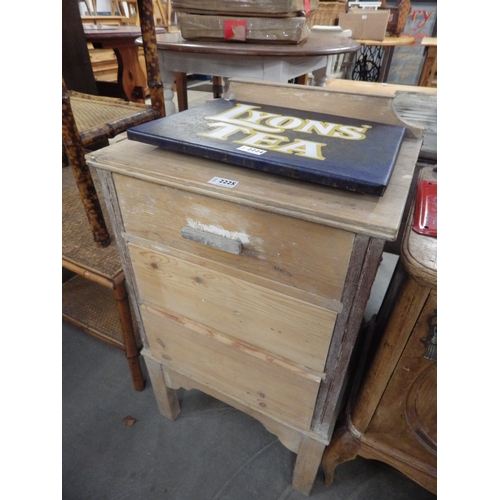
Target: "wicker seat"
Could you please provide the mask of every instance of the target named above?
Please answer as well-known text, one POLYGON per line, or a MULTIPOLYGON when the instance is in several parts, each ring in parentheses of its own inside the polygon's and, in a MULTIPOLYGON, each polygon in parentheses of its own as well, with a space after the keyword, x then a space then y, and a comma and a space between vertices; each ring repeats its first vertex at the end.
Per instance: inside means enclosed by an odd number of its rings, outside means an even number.
POLYGON ((105 209, 100 203, 101 196, 99 181, 86 164, 85 153, 90 149, 94 150, 108 144, 110 139, 136 125, 164 116, 164 101, 157 53, 152 0, 138 0, 139 9, 145 54, 151 105, 132 103, 118 99, 88 95, 67 90, 63 79, 62 108, 62 131, 63 147, 69 166, 63 166, 62 229, 62 266, 77 275, 63 284, 63 318, 106 342, 124 349, 135 389, 141 391, 144 387, 144 379, 139 360, 140 339, 128 298, 124 272, 114 237, 109 231, 109 219, 105 209))

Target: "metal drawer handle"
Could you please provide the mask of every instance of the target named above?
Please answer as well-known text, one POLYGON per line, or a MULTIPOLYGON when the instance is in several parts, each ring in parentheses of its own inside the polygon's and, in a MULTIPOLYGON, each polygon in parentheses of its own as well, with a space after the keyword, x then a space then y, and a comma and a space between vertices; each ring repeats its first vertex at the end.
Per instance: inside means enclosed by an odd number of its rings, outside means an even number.
POLYGON ((228 238, 186 226, 181 228, 181 234, 182 238, 186 239, 214 248, 233 254, 237 255, 241 254, 243 247, 242 243, 240 241, 228 238))

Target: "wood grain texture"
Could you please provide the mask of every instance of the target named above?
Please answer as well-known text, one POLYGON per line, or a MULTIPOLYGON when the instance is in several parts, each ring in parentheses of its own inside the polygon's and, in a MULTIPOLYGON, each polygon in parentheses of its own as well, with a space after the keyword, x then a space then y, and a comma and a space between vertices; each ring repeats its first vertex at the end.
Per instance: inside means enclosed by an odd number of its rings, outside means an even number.
POLYGON ((324 378, 324 373, 316 372, 299 363, 295 363, 264 348, 257 348, 251 344, 226 334, 221 333, 220 331, 206 326, 186 317, 165 310, 147 303, 143 303, 142 307, 156 315, 163 317, 168 321, 172 321, 179 325, 206 337, 215 340, 265 362, 278 366, 295 374, 309 379, 318 383, 324 378))
POLYGON ((315 400, 319 384, 316 382, 251 356, 246 353, 184 327, 157 314, 153 313, 151 309, 142 308, 142 314, 150 339, 150 348, 154 357, 173 370, 216 389, 225 394, 258 411, 285 421, 300 429, 309 430, 315 400))
POLYGON ((328 88, 352 92, 360 92, 372 94, 383 94, 396 95, 396 92, 400 91, 407 92, 419 92, 424 94, 437 95, 437 88, 422 87, 400 84, 395 84, 376 82, 369 82, 352 80, 336 79, 328 79, 326 86, 328 88))
MULTIPOLYGON (((351 358, 385 242, 396 239, 422 140, 406 137, 384 197, 360 195, 179 154, 126 140, 90 155, 89 162, 115 180, 108 188, 118 190, 111 195, 119 224, 118 231, 141 306, 140 310, 149 342, 151 358, 163 367, 161 404, 170 405, 163 387, 201 390, 257 418, 290 449, 298 453, 293 482, 294 488, 307 495, 311 490, 325 446, 329 443, 349 383, 351 358), (234 255, 181 238, 181 229, 186 226, 242 241, 242 254, 234 255), (232 189, 208 183, 214 176, 238 181, 232 189)), ((257 103, 270 99, 275 104, 287 103, 304 110, 316 105, 322 112, 337 114, 339 108, 360 113, 361 105, 376 108, 377 99, 335 96, 328 90, 247 83, 242 92, 257 103)), ((387 120, 394 120, 393 112, 387 111, 387 120)))
POLYGON ((357 195, 332 188, 300 182, 294 180, 198 158, 194 161, 186 161, 186 155, 164 151, 153 146, 127 141, 122 141, 107 148, 90 154, 87 161, 93 166, 137 178, 156 184, 164 185, 234 203, 234 206, 247 206, 301 220, 307 221, 388 240, 396 239, 408 192, 422 140, 405 139, 391 179, 384 196, 357 195), (238 185, 232 189, 215 186, 207 182, 215 176, 239 181, 238 185))
MULTIPOLYGON (((398 299, 391 309, 389 320, 384 329, 385 333, 383 342, 378 349, 365 380, 352 415, 353 424, 359 432, 364 433, 368 429, 371 419, 386 388, 387 382, 390 378, 403 351, 407 341, 419 316, 426 299, 419 294, 420 286, 413 280, 405 280, 398 294, 398 299)), ((398 264, 397 273, 402 272, 402 264, 398 264)))
POLYGON ((134 324, 125 281, 121 281, 113 290, 113 296, 118 309, 121 327, 124 343, 125 352, 135 389, 139 391, 143 390, 145 386, 145 381, 142 372, 139 358, 140 352, 135 339, 134 324))
POLYGON ((114 184, 113 175, 109 172, 102 170, 97 171, 104 196, 104 201, 111 220, 117 246, 126 280, 129 297, 129 301, 134 312, 142 343, 146 349, 149 345, 140 313, 137 292, 137 286, 129 254, 125 242, 120 236, 124 231, 124 227, 119 205, 114 184))
POLYGON ((210 386, 194 380, 186 376, 172 370, 165 366, 163 366, 164 373, 168 378, 170 384, 189 390, 196 389, 217 399, 249 415, 259 421, 268 431, 277 436, 280 441, 286 448, 295 453, 298 451, 301 437, 304 433, 314 438, 314 434, 305 432, 304 430, 300 430, 281 420, 262 413, 262 412, 255 410, 244 404, 210 386))
POLYGON ((267 82, 256 81, 249 84, 243 80, 230 79, 230 85, 224 97, 242 102, 249 102, 298 109, 304 109, 308 111, 321 113, 330 112, 334 115, 342 116, 392 125, 407 126, 407 138, 418 138, 422 136, 422 130, 417 127, 409 126, 400 120, 394 112, 393 102, 394 94, 363 94, 335 89, 327 89, 316 87, 307 87, 306 92, 303 87, 291 85, 286 86, 267 82), (272 89, 264 90, 266 86, 272 89))
POLYGON ((128 233, 123 233, 123 239, 127 242, 143 248, 155 251, 208 268, 221 273, 230 275, 241 280, 266 288, 299 300, 305 302, 336 312, 341 312, 343 307, 341 301, 316 294, 273 280, 271 276, 265 277, 242 270, 217 261, 212 259, 205 258, 195 254, 181 251, 171 247, 156 243, 152 241, 132 235, 128 233))
POLYGON ((344 283, 353 237, 352 233, 314 224, 265 211, 242 206, 208 196, 204 196, 123 176, 116 175, 115 182, 126 232, 211 261, 226 264, 232 268, 240 270, 332 300, 339 300, 344 283), (185 226, 241 242, 243 246, 242 255, 233 255, 183 239, 180 234, 185 226))
POLYGON ((321 465, 325 475, 325 482, 326 486, 330 486, 334 479, 335 468, 342 463, 355 459, 358 453, 361 443, 359 438, 360 436, 350 432, 350 427, 345 424, 336 429, 333 435, 330 443, 323 454, 321 465))
MULTIPOLYGON (((410 262, 407 258, 410 240, 414 236, 429 240, 429 246, 435 250, 436 238, 419 235, 412 231, 413 216, 406 221, 402 253, 377 318, 374 338, 378 338, 378 344, 358 396, 352 393, 351 398, 355 403, 351 413, 346 416, 346 424, 326 449, 323 462, 327 483, 332 482, 336 465, 357 455, 383 461, 396 468, 431 492, 436 493, 437 477, 437 315, 435 254, 415 251, 410 262)), ((420 173, 424 178, 427 172, 424 168, 420 173)))
POLYGON ((436 363, 424 358, 425 346, 421 340, 427 337, 429 332, 428 321, 437 312, 436 294, 429 294, 415 326, 415 333, 410 338, 394 369, 394 371, 367 429, 367 434, 388 436, 383 440, 390 443, 394 447, 416 458, 428 463, 434 461, 437 450, 436 363), (401 395, 407 395, 406 401, 401 405, 401 395))
POLYGON ((292 484, 293 488, 307 496, 308 496, 313 486, 325 447, 325 445, 320 442, 305 436, 302 436, 300 443, 297 458, 294 469, 292 484))
POLYGON ((351 258, 350 267, 342 300, 344 307, 336 322, 326 364, 326 377, 322 382, 318 396, 312 428, 316 432, 325 438, 330 439, 333 433, 335 423, 341 409, 342 400, 348 379, 348 369, 355 343, 362 324, 363 316, 370 294, 372 285, 381 260, 384 245, 384 241, 357 236, 355 242, 351 258))
POLYGON ((185 317, 255 346, 266 350, 319 372, 323 371, 336 313, 305 303, 218 272, 166 255, 129 245, 129 249, 141 299, 164 309, 185 317))
POLYGON ((437 472, 436 467, 416 458, 413 453, 407 454, 398 450, 397 445, 394 447, 381 441, 378 436, 369 435, 361 437, 362 446, 359 453, 363 458, 378 460, 390 465, 398 470, 429 491, 435 494, 437 493, 437 472))
POLYGON ((160 413, 171 420, 175 420, 180 412, 180 407, 176 391, 166 385, 164 377, 163 366, 151 357, 149 350, 145 349, 143 353, 144 358, 148 372, 160 413))

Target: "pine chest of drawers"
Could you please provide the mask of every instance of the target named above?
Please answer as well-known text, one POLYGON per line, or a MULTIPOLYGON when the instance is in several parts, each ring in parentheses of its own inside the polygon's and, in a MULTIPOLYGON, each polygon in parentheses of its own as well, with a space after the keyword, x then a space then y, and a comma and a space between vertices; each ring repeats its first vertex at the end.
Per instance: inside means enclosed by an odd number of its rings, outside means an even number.
MULTIPOLYGON (((98 171, 112 219, 143 340, 145 361, 161 413, 172 419, 180 412, 175 390, 197 388, 255 417, 297 455, 293 479, 294 488, 306 494, 311 490, 325 447, 330 441, 348 377, 348 365, 385 242, 396 238, 421 143, 418 132, 408 129, 391 181, 383 197, 360 195, 163 150, 153 146, 125 140, 89 155, 89 163, 98 171), (208 182, 217 177, 238 182, 233 188, 208 182)), ((229 90, 241 101, 273 104, 304 109, 331 110, 344 107, 354 113, 390 107, 390 96, 374 103, 368 97, 302 87, 233 81, 229 90)), ((385 112, 385 120, 395 124, 393 114, 385 112)))

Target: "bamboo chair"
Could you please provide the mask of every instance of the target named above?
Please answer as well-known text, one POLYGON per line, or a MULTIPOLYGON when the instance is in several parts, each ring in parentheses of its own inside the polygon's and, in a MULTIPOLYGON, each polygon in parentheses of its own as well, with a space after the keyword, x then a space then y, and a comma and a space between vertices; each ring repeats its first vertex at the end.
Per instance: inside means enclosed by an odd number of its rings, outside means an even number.
POLYGON ((109 221, 105 208, 100 202, 100 186, 97 178, 91 172, 85 158, 86 151, 109 145, 109 139, 125 131, 132 126, 165 116, 163 90, 159 70, 154 23, 152 0, 139 0, 138 5, 143 37, 151 105, 132 103, 117 99, 78 93, 67 90, 63 81, 62 104, 62 131, 63 147, 69 166, 63 166, 62 227, 62 258, 63 268, 75 273, 75 277, 63 284, 63 319, 78 326, 88 333, 125 350, 135 390, 143 390, 145 384, 139 360, 140 340, 128 298, 125 277, 115 239, 109 231, 109 221))

